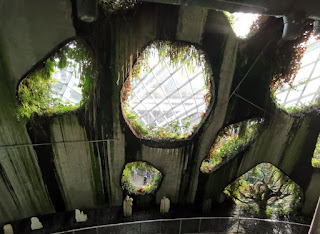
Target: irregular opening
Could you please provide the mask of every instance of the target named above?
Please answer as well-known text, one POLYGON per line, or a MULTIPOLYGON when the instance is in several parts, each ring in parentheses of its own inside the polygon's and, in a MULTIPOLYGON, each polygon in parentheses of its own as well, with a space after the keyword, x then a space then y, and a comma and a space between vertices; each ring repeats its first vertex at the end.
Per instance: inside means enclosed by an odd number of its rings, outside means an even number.
POLYGON ((133 71, 124 84, 121 93, 121 105, 123 114, 126 121, 135 135, 141 138, 180 139, 189 137, 202 120, 208 108, 211 98, 211 84, 208 65, 207 64, 203 52, 190 45, 179 43, 173 43, 166 41, 159 41, 153 43, 145 49, 134 66, 133 71))
POLYGON ((236 155, 236 153, 248 146, 249 142, 257 135, 259 128, 263 124, 263 119, 249 119, 251 120, 244 121, 234 124, 228 126, 221 130, 218 135, 206 158, 202 163, 200 168, 201 172, 206 173, 210 173, 216 170, 219 165, 224 162, 228 161, 236 155))
POLYGON ((314 152, 312 160, 312 166, 318 168, 320 168, 320 133, 318 137, 318 138, 314 152))
POLYGON ((306 35, 307 40, 295 46, 295 53, 294 59, 291 63, 292 71, 288 76, 278 75, 274 76, 271 86, 271 94, 279 108, 283 109, 291 113, 306 111, 312 107, 316 107, 320 105, 320 41, 320 37, 317 37, 306 35))
POLYGON ((245 13, 239 12, 231 13, 224 11, 226 12, 224 12, 228 19, 233 30, 237 37, 244 39, 249 37, 255 34, 259 29, 259 24, 265 20, 267 16, 263 16, 258 14, 249 13, 245 13))
POLYGON ((301 188, 287 176, 276 167, 269 163, 261 163, 250 170, 225 188, 224 193, 233 200, 235 204, 245 211, 260 217, 276 218, 297 210, 300 205, 301 199, 301 188))
POLYGON ((77 41, 71 41, 61 48, 54 54, 28 75, 21 81, 18 87, 18 91, 19 105, 17 111, 17 117, 19 118, 30 117, 35 114, 42 115, 47 115, 63 113, 77 108, 87 101, 90 88, 92 69, 92 63, 89 55, 89 51, 83 42, 77 41))
POLYGON ((133 162, 126 164, 125 168, 123 171, 121 181, 123 190, 126 190, 130 194, 141 195, 155 193, 153 192, 157 189, 162 178, 162 173, 154 167, 149 164, 145 162, 139 162, 133 162))

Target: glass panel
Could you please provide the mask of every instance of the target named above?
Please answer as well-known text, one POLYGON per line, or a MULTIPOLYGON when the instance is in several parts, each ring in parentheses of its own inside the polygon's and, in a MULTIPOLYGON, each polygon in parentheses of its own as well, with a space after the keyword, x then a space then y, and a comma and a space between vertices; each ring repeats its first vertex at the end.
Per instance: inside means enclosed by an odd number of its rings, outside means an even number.
POLYGON ((319 90, 320 84, 320 64, 319 60, 320 56, 320 41, 316 39, 312 36, 306 44, 307 49, 303 56, 301 60, 301 67, 296 76, 291 86, 285 82, 282 87, 276 90, 276 98, 278 103, 285 106, 283 108, 295 107, 299 106, 299 108, 305 106, 312 104, 319 90), (289 95, 287 96, 288 91, 289 95))
MULTIPOLYGON (((205 80, 208 76, 204 71, 204 56, 200 66, 195 66, 196 62, 192 61, 192 67, 186 60, 182 63, 177 61, 170 63, 169 57, 160 57, 160 52, 152 46, 148 54, 149 58, 145 61, 150 64, 140 69, 149 70, 140 74, 147 74, 144 79, 141 77, 132 77, 125 82, 130 82, 136 84, 131 86, 133 90, 127 89, 128 97, 125 107, 127 112, 130 108, 146 121, 146 126, 142 126, 147 130, 151 126, 164 128, 168 127, 182 132, 190 129, 190 120, 185 118, 189 116, 195 116, 197 120, 192 120, 193 126, 197 124, 201 121, 202 112, 205 112, 207 105, 204 100, 204 96, 210 91, 210 84, 207 88, 204 84, 210 82, 205 80), (150 63, 156 65, 152 71, 150 63), (141 101, 138 100, 133 97, 138 97, 141 101), (187 126, 180 126, 181 124, 187 126)), ((192 45, 186 50, 182 50, 187 54, 180 57, 190 56, 196 50, 192 45)), ((198 55, 190 58, 193 60, 198 59, 198 55)), ((125 85, 125 87, 130 87, 130 85, 125 85)), ((163 52, 163 48, 160 50, 163 52)))

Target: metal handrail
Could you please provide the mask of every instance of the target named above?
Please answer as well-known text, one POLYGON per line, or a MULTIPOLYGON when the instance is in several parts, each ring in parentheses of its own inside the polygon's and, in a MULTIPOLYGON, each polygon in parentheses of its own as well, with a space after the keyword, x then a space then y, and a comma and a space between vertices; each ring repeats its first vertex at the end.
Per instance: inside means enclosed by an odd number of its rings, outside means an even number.
MULTIPOLYGON (((65 231, 52 233, 52 234, 69 233, 85 230, 101 228, 117 226, 126 225, 139 224, 157 222, 178 221, 180 221, 180 232, 181 230, 181 221, 186 220, 202 220, 227 219, 231 219, 241 221, 239 220, 255 221, 273 223, 279 223, 286 224, 294 226, 301 226, 309 228, 311 226, 307 224, 298 223, 294 222, 275 220, 265 219, 256 218, 244 217, 193 217, 189 218, 183 218, 163 219, 148 220, 129 222, 110 224, 100 225, 82 228, 76 229, 67 230, 65 231)), ((200 222, 199 225, 201 224, 200 222)))

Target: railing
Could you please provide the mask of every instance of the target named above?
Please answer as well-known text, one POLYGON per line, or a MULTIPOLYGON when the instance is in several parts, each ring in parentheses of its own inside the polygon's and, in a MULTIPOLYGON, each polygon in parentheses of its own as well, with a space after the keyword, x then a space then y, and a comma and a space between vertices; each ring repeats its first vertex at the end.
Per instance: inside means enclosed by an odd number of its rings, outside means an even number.
POLYGON ((222 233, 246 233, 261 234, 278 233, 307 234, 309 229, 310 225, 290 222, 253 218, 231 217, 199 217, 195 218, 188 218, 166 219, 151 220, 131 222, 114 224, 110 224, 71 230, 55 233, 72 233, 77 234, 84 233, 89 234, 93 233, 97 234, 114 233, 142 234, 163 233, 176 234, 185 233, 222 233))

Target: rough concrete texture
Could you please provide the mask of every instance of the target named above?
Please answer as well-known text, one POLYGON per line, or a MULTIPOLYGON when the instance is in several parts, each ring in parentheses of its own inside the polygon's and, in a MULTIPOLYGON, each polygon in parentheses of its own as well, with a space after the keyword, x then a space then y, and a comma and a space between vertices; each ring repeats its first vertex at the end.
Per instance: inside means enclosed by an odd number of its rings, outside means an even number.
POLYGON ((304 205, 303 206, 302 212, 305 214, 312 214, 316 211, 315 210, 317 203, 318 198, 319 200, 320 194, 319 182, 320 180, 320 169, 316 168, 312 169, 314 170, 313 174, 307 189, 305 193, 304 205))
POLYGON ((179 20, 177 28, 177 34, 176 36, 177 40, 187 41, 191 43, 201 44, 204 27, 206 22, 207 14, 207 9, 199 7, 194 7, 182 6, 184 7, 180 7, 179 14, 179 20))
POLYGON ((174 203, 178 202, 179 189, 180 185, 181 177, 182 172, 185 158, 184 157, 184 151, 182 148, 174 149, 164 149, 154 148, 143 146, 142 149, 142 160, 152 164, 157 166, 155 167, 161 172, 163 176, 161 184, 159 190, 157 191, 156 198, 157 203, 160 203, 160 200, 165 196, 169 198, 174 203))
POLYGON ((15 95, 9 91, 14 89, 8 85, 6 78, 10 79, 10 73, 4 73, 5 64, 0 62, 0 91, 1 95, 0 102, 0 169, 0 223, 23 218, 29 217, 40 214, 54 213, 54 209, 49 198, 43 181, 41 172, 38 163, 36 154, 32 146, 21 147, 20 144, 31 144, 25 125, 26 123, 24 120, 18 121, 15 115, 15 95))
MULTIPOLYGON (((149 162, 163 173, 163 179, 155 195, 157 203, 165 195, 174 203, 199 205, 206 209, 212 209, 215 203, 219 201, 221 193, 226 185, 260 162, 271 162, 286 173, 301 186, 306 195, 304 210, 310 216, 319 195, 317 170, 312 170, 310 161, 319 130, 319 115, 314 113, 299 117, 294 117, 276 109, 270 102, 269 88, 259 87, 253 92, 255 82, 270 84, 271 76, 260 81, 262 72, 270 75, 272 56, 262 55, 259 70, 255 74, 253 69, 246 80, 254 102, 257 94, 262 108, 269 108, 271 115, 258 113, 254 107, 246 103, 247 107, 235 97, 229 96, 241 79, 235 71, 242 71, 237 67, 250 66, 252 62, 238 61, 238 55, 242 53, 251 59, 265 42, 265 31, 256 34, 258 40, 240 41, 236 39, 226 18, 223 13, 209 10, 207 17, 204 9, 160 4, 138 4, 134 10, 104 16, 92 24, 77 22, 77 34, 82 36, 93 49, 95 69, 92 88, 87 105, 77 112, 44 119, 48 119, 50 127, 40 126, 38 131, 42 131, 55 144, 47 147, 56 168, 56 178, 60 185, 48 190, 50 186, 43 181, 44 175, 48 175, 39 161, 46 152, 36 153, 36 147, 11 147, 6 145, 37 143, 35 139, 30 140, 25 121, 17 121, 14 115, 16 104, 16 87, 21 76, 59 44, 75 34, 71 19, 71 3, 67 0, 55 2, 33 0, 28 2, 8 1, 0 3, 0 94, 0 163, 0 223, 55 211, 51 200, 57 189, 62 195, 66 209, 103 207, 121 205, 124 193, 121 188, 120 181, 122 170, 127 162, 142 160, 149 162), (131 72, 132 64, 139 55, 140 51, 152 41, 157 39, 162 40, 183 40, 201 45, 208 56, 208 60, 213 71, 215 97, 212 111, 208 113, 204 124, 190 141, 166 148, 150 147, 145 145, 131 133, 124 120, 120 108, 120 91, 123 83, 131 72), (266 118, 266 124, 253 144, 210 175, 200 173, 199 168, 214 141, 219 130, 229 124, 231 120, 245 120, 249 116, 266 118), (104 140, 98 143, 78 142, 87 140, 104 140), (21 43, 20 38, 24 38, 26 43, 21 43)), ((282 20, 273 19, 267 35, 273 41, 269 44, 277 45, 281 36, 282 20)), ((274 56, 277 48, 269 47, 267 53, 274 56)))
POLYGON ((218 132, 222 128, 227 110, 231 87, 233 77, 236 64, 236 52, 238 44, 236 39, 233 33, 230 33, 227 39, 226 45, 224 49, 224 54, 220 72, 220 80, 219 84, 217 88, 217 95, 215 104, 214 109, 214 114, 210 116, 208 121, 204 127, 204 133, 200 139, 201 143, 196 154, 196 165, 193 172, 192 176, 192 180, 191 184, 192 188, 191 192, 187 194, 188 202, 193 203, 196 195, 196 188, 198 185, 198 180, 200 171, 200 167, 203 160, 211 147, 218 132))
POLYGON ((68 210, 79 209, 97 206, 98 201, 96 201, 96 197, 100 197, 98 193, 102 191, 102 179, 96 180, 94 174, 96 173, 100 175, 99 167, 94 169, 94 164, 93 160, 98 160, 100 159, 92 155, 92 145, 86 141, 87 139, 85 129, 78 124, 78 119, 74 116, 64 116, 62 117, 57 117, 53 120, 51 128, 54 157, 54 159, 61 188, 63 192, 65 204, 68 210), (64 143, 55 143, 56 142, 66 142, 64 143))
POLYGON ((18 0, 13 0, 11 1, 2 1, 0 4, 0 13, 1 17, 0 24, 0 35, 3 41, 3 45, 1 45, 7 49, 6 59, 9 67, 14 79, 14 83, 34 65, 42 59, 61 42, 71 37, 75 36, 75 31, 73 27, 71 2, 67 0, 52 1, 48 0, 43 1, 39 0, 22 1, 18 0))

